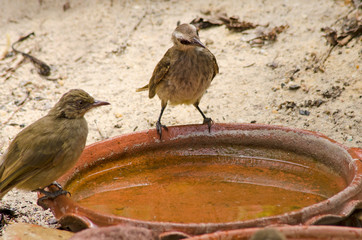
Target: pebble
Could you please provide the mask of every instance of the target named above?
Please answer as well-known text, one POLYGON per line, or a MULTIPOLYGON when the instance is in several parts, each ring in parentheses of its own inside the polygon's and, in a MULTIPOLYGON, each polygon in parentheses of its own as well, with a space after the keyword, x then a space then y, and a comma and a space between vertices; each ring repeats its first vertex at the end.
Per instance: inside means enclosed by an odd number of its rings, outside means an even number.
POLYGON ((44 239, 60 240, 64 239, 68 239, 74 235, 74 233, 69 232, 60 230, 43 227, 38 225, 23 223, 17 223, 9 225, 8 226, 6 230, 3 235, 4 239, 35 240, 44 239))
POLYGON ((309 116, 310 114, 310 112, 309 111, 300 109, 299 112, 300 115, 304 115, 309 116))
POLYGON ((115 113, 115 117, 117 118, 121 118, 123 115, 120 113, 115 113))
POLYGON ((302 86, 295 84, 294 85, 290 85, 289 88, 289 90, 296 90, 300 88, 302 86))
MULTIPOLYGON (((114 226, 97 228, 92 228, 84 230, 75 234, 70 240, 84 240, 82 239, 93 240, 103 239, 110 240, 122 239, 135 240, 153 240, 159 238, 150 230, 145 228, 125 226, 119 225, 114 226)), ((163 238, 166 239, 182 239, 180 238, 163 238)))

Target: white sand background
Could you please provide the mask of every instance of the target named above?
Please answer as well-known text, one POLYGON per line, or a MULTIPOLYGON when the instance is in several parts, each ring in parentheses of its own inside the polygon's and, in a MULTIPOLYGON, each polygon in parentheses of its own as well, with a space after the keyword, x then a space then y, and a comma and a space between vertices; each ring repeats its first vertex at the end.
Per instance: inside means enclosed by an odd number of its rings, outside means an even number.
MULTIPOLYGON (((108 101, 113 105, 94 110, 86 115, 89 125, 88 144, 107 138, 131 132, 154 128, 160 109, 159 98, 149 99, 146 92, 136 93, 135 89, 147 83, 156 64, 172 44, 170 39, 177 22, 188 22, 208 11, 214 12, 219 11, 232 15, 238 15, 240 19, 263 25, 269 23, 270 27, 288 24, 289 28, 279 35, 276 42, 262 47, 251 47, 246 41, 256 36, 258 28, 241 33, 234 33, 222 26, 199 31, 201 39, 215 55, 219 64, 220 72, 201 101, 200 108, 216 122, 231 123, 249 123, 254 120, 258 123, 280 125, 317 131, 349 147, 361 147, 362 79, 361 69, 362 49, 361 38, 352 40, 348 45, 334 49, 325 64, 325 72, 315 72, 307 67, 313 65, 313 57, 322 58, 329 48, 321 31, 322 27, 333 26, 338 30, 342 22, 336 20, 346 15, 353 6, 346 0, 277 0, 177 1, 100 1, 71 0, 69 10, 62 10, 66 0, 0 0, 0 58, 8 51, 7 38, 11 43, 32 31, 36 35, 17 45, 18 49, 28 52, 52 66, 52 74, 47 78, 40 76, 33 65, 28 61, 22 64, 14 73, 0 77, 0 154, 4 153, 10 142, 23 127, 30 124, 45 114, 64 93, 73 88, 82 88, 97 99, 108 101), (298 106, 307 100, 325 100, 320 107, 300 107, 311 112, 309 116, 299 115, 299 108, 286 110, 277 108, 285 101, 294 101, 298 106), (337 98, 324 98, 322 93, 334 86, 344 88, 337 98), (302 87, 295 91, 288 90, 288 85, 297 84, 302 87), (294 82, 288 78, 297 67, 301 70, 294 75, 294 82), (16 105, 27 97, 27 92, 31 92, 26 102, 20 107, 16 105), (272 63, 279 66, 274 70, 266 65, 272 63), (281 88, 283 82, 287 87, 281 88)), ((1 202, 1 206, 8 206, 20 213, 18 218, 9 222, 28 222, 52 227, 56 226, 53 216, 36 205, 36 194, 13 189, 1 202)), ((202 123, 202 118, 193 106, 168 106, 163 116, 163 124, 172 125, 202 123)), ((9 67, 13 67, 23 58, 20 54, 0 60, 0 72, 1 76, 9 67)))

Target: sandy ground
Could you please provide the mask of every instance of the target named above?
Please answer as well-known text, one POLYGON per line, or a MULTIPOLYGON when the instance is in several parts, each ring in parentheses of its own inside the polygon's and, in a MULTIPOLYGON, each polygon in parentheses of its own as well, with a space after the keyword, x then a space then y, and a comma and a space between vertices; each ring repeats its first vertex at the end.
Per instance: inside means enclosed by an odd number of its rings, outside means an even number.
MULTIPOLYGON (((64 11, 63 5, 69 1, 44 0, 1 0, 0 17, 0 122, 0 154, 4 153, 9 143, 21 129, 47 113, 62 94, 73 88, 83 88, 97 99, 109 101, 112 105, 94 110, 86 116, 89 124, 88 144, 117 135, 154 128, 160 109, 160 101, 156 98, 149 100, 146 92, 136 93, 135 89, 147 83, 156 64, 172 44, 170 38, 177 22, 187 22, 208 12, 226 12, 228 16, 237 15, 243 20, 271 27, 288 24, 289 28, 278 36, 276 42, 253 48, 247 41, 255 37, 262 27, 239 33, 230 32, 224 25, 200 31, 200 38, 216 56, 220 71, 199 105, 215 122, 248 123, 253 122, 286 126, 318 131, 349 147, 361 147, 362 79, 361 69, 362 49, 361 38, 353 40, 343 47, 336 47, 331 53, 324 66, 325 72, 313 71, 314 58, 323 59, 329 48, 320 28, 331 26, 339 30, 342 21, 335 22, 353 9, 350 1, 310 0, 291 0, 257 1, 238 0, 218 1, 214 0, 202 1, 89 1, 69 0, 70 8, 64 11), (31 53, 51 66, 52 72, 49 77, 41 77, 32 63, 28 61, 23 63, 12 73, 5 74, 8 68, 16 66, 23 58, 20 54, 2 58, 9 50, 7 41, 14 42, 30 32, 36 32, 34 36, 17 45, 19 49, 31 53), (319 107, 304 104, 308 101, 324 101, 319 107), (299 109, 311 112, 309 116, 299 114, 299 109), (296 103, 293 108, 286 108, 287 101, 296 103), (296 90, 288 90, 291 85, 301 86, 296 90)), ((2 206, 8 206, 20 213, 19 217, 10 221, 29 222, 52 227, 56 226, 53 216, 36 205, 36 194, 14 190, 2 200, 2 206)), ((170 125, 201 123, 203 119, 192 106, 167 107, 163 117, 163 124, 170 125)))

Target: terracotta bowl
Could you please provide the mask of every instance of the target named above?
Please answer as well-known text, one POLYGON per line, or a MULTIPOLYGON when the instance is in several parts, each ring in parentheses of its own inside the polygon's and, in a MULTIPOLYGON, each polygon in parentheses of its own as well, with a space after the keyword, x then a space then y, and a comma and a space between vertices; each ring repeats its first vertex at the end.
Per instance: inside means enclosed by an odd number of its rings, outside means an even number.
MULTIPOLYGON (((289 240, 312 240, 310 239, 323 240, 329 239, 338 240, 343 240, 362 239, 362 228, 343 227, 331 226, 285 226, 281 227, 272 227, 278 231, 282 234, 289 240)), ((207 234, 187 238, 184 240, 219 240, 223 239, 234 240, 248 240, 258 231, 262 230, 264 228, 249 228, 247 229, 243 229, 233 230, 207 234)), ((269 239, 275 239, 274 237, 269 239)))
POLYGON ((318 133, 276 126, 253 124, 213 124, 210 134, 206 126, 200 125, 174 126, 163 132, 161 141, 155 130, 151 130, 124 135, 87 146, 76 166, 58 180, 73 196, 62 196, 45 202, 63 226, 75 231, 90 227, 97 227, 121 224, 151 229, 159 234, 171 231, 177 231, 192 235, 196 235, 218 231, 254 227, 262 227, 274 224, 304 225, 317 224, 334 224, 346 218, 357 208, 362 207, 362 150, 358 148, 348 148, 318 133))

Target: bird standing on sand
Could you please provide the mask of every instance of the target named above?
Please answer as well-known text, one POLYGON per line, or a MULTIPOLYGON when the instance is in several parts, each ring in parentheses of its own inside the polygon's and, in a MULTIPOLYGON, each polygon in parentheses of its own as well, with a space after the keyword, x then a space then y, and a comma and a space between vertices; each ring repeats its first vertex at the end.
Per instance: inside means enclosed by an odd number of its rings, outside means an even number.
POLYGON ((56 192, 52 193, 43 190, 50 185, 74 165, 84 149, 88 132, 88 127, 84 116, 86 112, 93 108, 104 105, 109 105, 108 102, 94 100, 94 98, 84 91, 79 89, 73 89, 63 95, 47 115, 41 118, 21 131, 10 144, 5 154, 0 162, 0 199, 10 190, 15 187, 21 189, 39 191, 45 194, 45 198, 54 198, 67 192, 62 189, 56 192))
POLYGON ((208 124, 209 132, 211 128, 211 118, 207 118, 199 107, 200 100, 207 89, 210 85, 212 80, 219 71, 217 62, 215 57, 205 46, 200 40, 198 34, 196 27, 190 24, 181 24, 176 28, 172 34, 173 47, 169 49, 158 63, 154 70, 148 85, 138 89, 137 92, 145 90, 149 90, 149 98, 153 98, 156 93, 161 100, 161 111, 156 126, 158 134, 162 137, 162 128, 168 129, 166 126, 161 124, 161 117, 168 103, 173 105, 182 104, 193 104, 201 114, 204 120, 203 123, 208 124))

